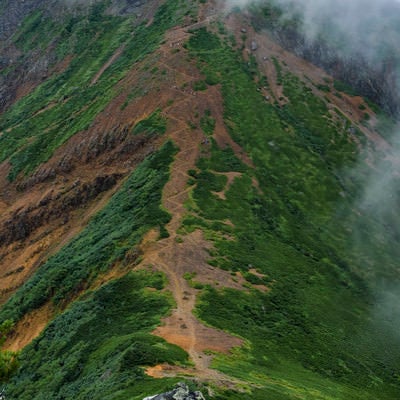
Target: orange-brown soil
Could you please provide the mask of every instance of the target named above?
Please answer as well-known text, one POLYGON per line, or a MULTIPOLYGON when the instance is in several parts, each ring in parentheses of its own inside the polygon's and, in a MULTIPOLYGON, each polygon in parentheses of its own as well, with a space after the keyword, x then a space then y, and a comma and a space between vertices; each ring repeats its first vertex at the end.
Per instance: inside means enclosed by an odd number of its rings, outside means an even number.
POLYGON ((53 314, 52 305, 49 303, 25 315, 17 324, 14 329, 14 333, 12 333, 4 344, 3 349, 14 351, 19 351, 27 345, 40 334, 50 320, 53 314))

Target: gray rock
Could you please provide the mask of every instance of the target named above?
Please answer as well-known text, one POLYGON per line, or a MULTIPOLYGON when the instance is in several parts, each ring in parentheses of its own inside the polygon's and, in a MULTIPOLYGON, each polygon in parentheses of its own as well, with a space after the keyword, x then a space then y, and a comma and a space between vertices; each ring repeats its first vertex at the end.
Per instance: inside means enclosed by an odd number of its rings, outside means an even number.
POLYGON ((190 391, 188 386, 185 383, 179 382, 176 386, 172 391, 161 394, 150 396, 143 399, 144 400, 205 400, 205 399, 201 392, 197 391, 193 392, 190 391))
POLYGON ((258 49, 258 44, 253 40, 251 43, 251 50, 254 51, 258 49))

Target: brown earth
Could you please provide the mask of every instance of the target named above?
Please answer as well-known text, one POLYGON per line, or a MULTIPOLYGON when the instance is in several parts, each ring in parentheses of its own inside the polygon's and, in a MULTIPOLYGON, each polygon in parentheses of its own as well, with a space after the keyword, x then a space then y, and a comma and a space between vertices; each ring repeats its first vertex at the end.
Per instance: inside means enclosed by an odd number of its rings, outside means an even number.
POLYGON ((91 85, 95 85, 98 80, 107 68, 112 65, 113 62, 118 59, 118 57, 122 54, 125 47, 125 45, 121 45, 110 58, 100 69, 94 77, 91 82, 91 85))
POLYGON ((49 303, 25 315, 16 325, 13 331, 3 346, 3 349, 13 351, 19 351, 31 342, 36 337, 40 334, 50 320, 53 315, 53 311, 51 303, 49 303))

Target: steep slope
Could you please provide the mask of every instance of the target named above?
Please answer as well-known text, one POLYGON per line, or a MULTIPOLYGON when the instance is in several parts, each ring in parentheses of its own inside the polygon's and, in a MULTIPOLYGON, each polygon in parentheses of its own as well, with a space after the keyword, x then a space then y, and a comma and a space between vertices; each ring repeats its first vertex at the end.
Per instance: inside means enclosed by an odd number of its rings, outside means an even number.
MULTIPOLYGON (((127 73, 126 63, 133 62, 151 50, 151 38, 155 46, 162 36, 162 26, 153 29, 161 32, 140 41, 140 32, 134 44, 135 52, 127 45, 124 54, 133 58, 128 61, 121 56, 112 66, 119 72, 106 71, 114 77, 111 82, 103 72, 102 77, 110 92, 106 94, 104 85, 98 80, 95 86, 92 81, 104 63, 115 55, 115 48, 119 49, 121 37, 116 38, 113 31, 107 31, 114 22, 115 30, 124 29, 126 35, 130 35, 130 20, 104 17, 108 22, 78 20, 75 34, 82 35, 82 30, 86 31, 88 44, 80 59, 69 65, 66 70, 54 74, 48 83, 40 86, 30 95, 23 100, 28 104, 17 103, 5 116, 15 115, 15 121, 3 120, 4 130, 16 135, 1 135, 3 156, 21 160, 24 170, 29 169, 48 159, 32 174, 10 183, 13 160, 2 164, 2 228, 2 259, 7 268, 3 271, 9 279, 4 282, 8 289, 17 288, 45 256, 59 247, 62 237, 65 242, 79 231, 78 223, 84 226, 89 218, 100 206, 92 201, 111 189, 151 151, 160 128, 148 129, 134 135, 128 134, 138 122, 154 112, 160 104, 149 96, 139 103, 123 104, 130 92, 145 90, 139 83, 133 87, 129 83, 129 79, 135 80, 135 71, 125 77, 127 82, 118 87, 115 83, 127 73), (76 84, 82 85, 84 92, 92 91, 94 106, 92 110, 77 90, 76 84), (95 26, 103 26, 103 33, 107 32, 103 52, 98 52, 99 42, 93 42, 95 36, 100 40, 100 32, 95 26), (110 37, 117 41, 112 49, 108 47, 110 37), (20 132, 19 142, 21 147, 13 141, 19 136, 14 130, 20 132), (87 130, 79 126, 86 118, 87 130), (91 60, 89 52, 96 50, 96 56, 91 60), (22 239, 27 244, 22 247, 17 245, 22 239), (20 115, 19 106, 24 107, 24 115, 20 115), (66 96, 66 87, 74 93, 66 96), (89 71, 88 66, 91 62, 95 63, 89 71), (51 98, 52 94, 58 99, 53 102, 51 98), (88 76, 81 76, 86 69, 88 76), (43 106, 38 99, 41 95, 43 106), (83 29, 79 23, 85 24, 83 29)), ((33 28, 32 36, 39 37, 34 33, 38 28, 42 34, 49 27, 41 25, 33 28)), ((66 58, 76 57, 80 50, 72 48, 66 58)), ((64 41, 60 39, 60 47, 71 41, 69 36, 64 41)), ((84 47, 84 42, 78 45, 84 47)))
MULTIPOLYGON (((395 219, 382 221, 369 214, 358 201, 371 172, 383 167, 377 161, 383 154, 394 166, 393 145, 380 136, 375 112, 363 98, 339 92, 329 74, 280 47, 269 34, 254 31, 250 17, 239 13, 219 14, 216 2, 146 1, 141 11, 122 2, 100 2, 70 18, 65 10, 62 18, 35 10, 7 42, 22 54, 38 49, 54 57, 43 84, 29 77, 29 89, 9 98, 1 118, 1 177, 0 221, 2 292, 1 320, 13 319, 16 325, 4 348, 21 350, 19 370, 7 387, 9 399, 140 399, 166 390, 185 376, 212 398, 299 399, 397 399, 400 345, 396 330, 396 318, 384 308, 377 283, 396 282, 398 252, 395 219), (49 45, 46 33, 51 28, 57 32, 49 45)), ((3 76, 12 78, 6 67, 3 76)))

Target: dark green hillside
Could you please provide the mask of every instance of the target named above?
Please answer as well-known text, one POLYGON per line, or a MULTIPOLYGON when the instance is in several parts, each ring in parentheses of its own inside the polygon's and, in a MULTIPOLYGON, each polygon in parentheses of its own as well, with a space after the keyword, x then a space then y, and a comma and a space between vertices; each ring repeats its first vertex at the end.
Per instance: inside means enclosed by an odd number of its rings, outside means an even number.
POLYGON ((159 274, 142 272, 127 274, 122 278, 114 281, 94 292, 86 294, 84 299, 76 302, 65 312, 54 320, 39 339, 33 342, 21 355, 21 367, 13 383, 8 386, 8 394, 10 398, 27 399, 109 399, 143 398, 149 391, 167 390, 176 380, 157 382, 145 376, 142 366, 156 365, 161 362, 178 363, 187 363, 187 356, 183 350, 149 334, 172 305, 170 297, 152 289, 161 289, 164 284, 163 277, 159 274))

